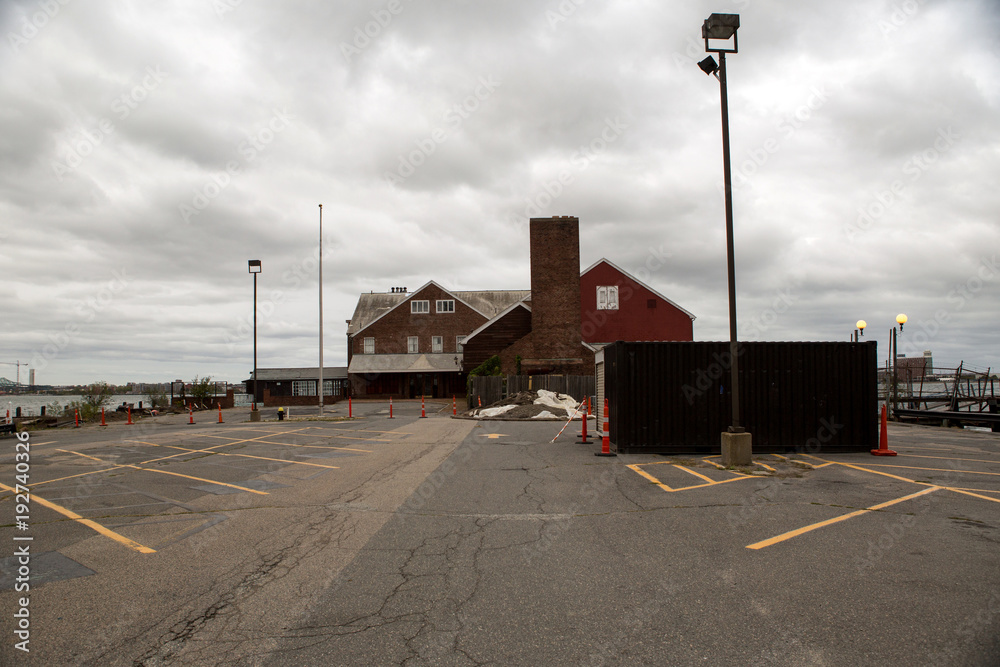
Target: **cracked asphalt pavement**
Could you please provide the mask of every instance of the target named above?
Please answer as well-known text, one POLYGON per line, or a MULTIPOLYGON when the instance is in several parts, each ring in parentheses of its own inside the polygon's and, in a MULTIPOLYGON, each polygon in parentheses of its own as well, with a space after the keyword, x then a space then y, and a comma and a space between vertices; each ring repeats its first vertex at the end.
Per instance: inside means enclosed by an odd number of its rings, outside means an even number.
MULTIPOLYGON (((869 455, 770 458, 767 467, 741 479, 702 460, 639 455, 596 458, 597 444, 577 445, 577 425, 550 444, 562 424, 452 420, 434 410, 428 420, 406 415, 391 422, 373 408, 366 418, 351 423, 359 452, 307 460, 336 464, 338 469, 305 474, 294 466, 277 467, 261 479, 283 482, 266 496, 236 493, 183 498, 190 510, 214 518, 205 528, 172 543, 152 526, 136 528, 130 538, 166 544, 154 554, 140 555, 91 534, 54 546, 95 574, 39 585, 32 598, 38 652, 28 660, 3 645, 3 664, 300 666, 305 665, 1000 665, 1000 481, 1000 436, 892 426, 900 468, 875 468, 869 455)), ((0 590, 5 618, 14 595, 0 590)))

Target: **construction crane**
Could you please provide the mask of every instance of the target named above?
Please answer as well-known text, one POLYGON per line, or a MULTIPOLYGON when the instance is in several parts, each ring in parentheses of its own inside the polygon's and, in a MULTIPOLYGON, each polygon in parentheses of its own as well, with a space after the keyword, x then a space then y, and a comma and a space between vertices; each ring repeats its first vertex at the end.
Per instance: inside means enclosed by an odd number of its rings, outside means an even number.
POLYGON ((28 368, 29 364, 27 363, 22 364, 18 361, 14 362, 0 362, 0 364, 9 365, 17 365, 16 376, 16 386, 20 389, 21 385, 19 378, 19 371, 21 364, 28 368))

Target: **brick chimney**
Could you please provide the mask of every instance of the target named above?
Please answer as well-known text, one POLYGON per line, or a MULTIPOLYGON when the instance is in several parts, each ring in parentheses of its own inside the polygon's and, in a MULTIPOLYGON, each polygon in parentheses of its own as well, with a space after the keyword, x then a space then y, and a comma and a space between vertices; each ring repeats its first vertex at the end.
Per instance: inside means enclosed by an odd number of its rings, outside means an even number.
POLYGON ((577 217, 565 216, 548 218, 531 218, 529 227, 531 280, 531 332, 500 351, 501 366, 505 374, 514 374, 518 365, 519 356, 521 373, 526 375, 554 373, 576 375, 593 373, 593 353, 582 344, 579 248, 579 221, 577 217))
POLYGON ((548 218, 531 218, 530 224, 531 314, 534 354, 539 359, 574 359, 580 356, 581 331, 579 229, 578 217, 563 216, 548 218))

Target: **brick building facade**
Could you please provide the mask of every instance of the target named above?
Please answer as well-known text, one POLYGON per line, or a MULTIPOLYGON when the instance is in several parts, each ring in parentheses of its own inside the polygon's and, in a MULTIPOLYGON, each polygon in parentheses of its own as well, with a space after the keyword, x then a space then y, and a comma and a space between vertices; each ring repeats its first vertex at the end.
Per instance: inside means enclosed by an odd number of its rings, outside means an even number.
POLYGON ((449 291, 432 280, 412 293, 404 288, 394 288, 390 292, 362 294, 348 327, 348 373, 353 396, 435 397, 465 394, 467 374, 493 355, 499 355, 502 373, 593 375, 594 353, 601 345, 619 340, 638 341, 693 340, 692 315, 604 258, 580 273, 579 218, 566 216, 529 220, 531 290, 483 291, 449 291))

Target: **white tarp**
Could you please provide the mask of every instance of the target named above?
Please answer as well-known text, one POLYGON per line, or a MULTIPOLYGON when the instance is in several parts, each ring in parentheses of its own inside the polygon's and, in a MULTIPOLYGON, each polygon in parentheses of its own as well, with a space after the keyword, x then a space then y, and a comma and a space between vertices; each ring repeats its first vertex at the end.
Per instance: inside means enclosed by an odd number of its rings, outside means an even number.
POLYGON ((488 417, 495 417, 501 415, 514 409, 517 405, 507 405, 491 408, 485 408, 477 412, 475 416, 478 418, 488 417))
POLYGON ((546 418, 551 419, 555 419, 559 417, 550 412, 545 410, 540 413, 532 417, 532 419, 542 419, 546 418))
POLYGON ((564 394, 560 394, 539 388, 538 393, 538 398, 534 400, 534 404, 547 406, 564 409, 568 414, 577 408, 578 402, 572 397, 564 394))

